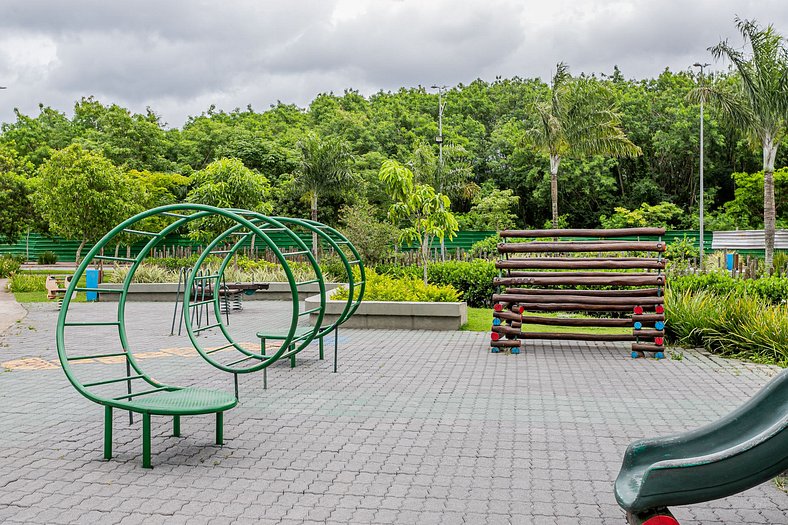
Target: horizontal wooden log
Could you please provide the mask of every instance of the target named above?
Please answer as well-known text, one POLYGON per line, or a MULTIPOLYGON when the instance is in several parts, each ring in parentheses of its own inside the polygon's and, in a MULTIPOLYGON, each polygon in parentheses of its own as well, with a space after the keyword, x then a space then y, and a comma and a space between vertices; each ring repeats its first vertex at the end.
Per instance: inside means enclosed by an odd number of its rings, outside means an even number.
POLYGON ((550 317, 528 316, 521 316, 521 324, 531 324, 553 326, 601 327, 621 327, 625 328, 634 326, 631 318, 572 318, 550 317))
POLYGON ((605 258, 557 257, 532 257, 528 258, 515 258, 496 261, 496 268, 501 269, 664 269, 666 264, 665 259, 647 258, 613 257, 605 258))
POLYGON ((523 304, 532 303, 554 303, 558 304, 567 303, 573 303, 593 305, 607 305, 628 306, 630 309, 640 305, 647 305, 664 304, 664 297, 595 297, 583 295, 560 296, 540 295, 529 295, 508 293, 513 289, 507 289, 507 294, 498 295, 499 299, 505 297, 508 302, 523 304))
POLYGON ((647 352, 664 352, 666 347, 653 344, 643 343, 632 343, 632 350, 642 352, 646 351, 647 352))
POLYGON ((530 295, 551 295, 555 296, 578 295, 597 297, 624 297, 655 296, 660 293, 660 288, 650 288, 611 290, 587 289, 589 290, 575 289, 555 289, 533 288, 507 288, 506 293, 530 295))
POLYGON ((639 330, 633 330, 633 335, 643 338, 663 337, 665 336, 664 331, 660 330, 648 329, 641 329, 639 330))
POLYGON ((504 230, 500 232, 500 237, 523 238, 560 237, 592 237, 609 238, 639 236, 661 236, 665 234, 665 228, 622 228, 618 229, 552 229, 530 230, 504 230))
POLYGON ((634 313, 631 317, 632 321, 649 322, 665 321, 665 314, 642 314, 638 315, 634 313))
POLYGON ((597 305, 582 303, 558 303, 553 302, 549 303, 522 303, 520 306, 527 312, 631 312, 633 307, 628 305, 597 305))
POLYGON ((513 340, 506 340, 490 341, 490 347, 507 348, 515 348, 520 347, 522 343, 518 339, 513 340))
POLYGON ((492 326, 491 331, 496 333, 514 336, 518 336, 520 334, 520 330, 509 326, 503 325, 496 326, 492 326))
POLYGON ((575 285, 598 286, 660 286, 665 284, 665 276, 656 274, 647 276, 605 275, 600 276, 576 277, 565 277, 554 274, 549 274, 543 277, 504 277, 494 278, 494 284, 503 286, 526 285, 575 285))
POLYGON ((608 241, 604 242, 592 241, 554 242, 536 242, 514 243, 498 243, 498 251, 501 253, 535 253, 558 252, 608 252, 631 251, 661 252, 665 251, 665 242, 637 241, 608 241))
POLYGON ((648 277, 660 274, 645 272, 612 272, 590 271, 530 271, 510 271, 506 276, 513 277, 543 277, 547 276, 570 277, 595 277, 599 276, 612 277, 625 276, 630 277, 634 276, 643 277, 648 277))
POLYGON ((521 317, 521 314, 508 311, 502 312, 493 312, 493 317, 496 318, 505 320, 510 321, 520 321, 521 317))
POLYGON ((558 340, 603 341, 631 341, 636 340, 634 336, 627 334, 595 334, 573 333, 529 332, 520 332, 519 339, 543 339, 558 340))

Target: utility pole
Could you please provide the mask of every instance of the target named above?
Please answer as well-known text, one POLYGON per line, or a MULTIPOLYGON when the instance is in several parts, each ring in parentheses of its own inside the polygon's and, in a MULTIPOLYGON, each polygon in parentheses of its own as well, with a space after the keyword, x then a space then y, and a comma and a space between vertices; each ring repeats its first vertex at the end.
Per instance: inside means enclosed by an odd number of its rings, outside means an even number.
MULTIPOLYGON (((430 88, 438 90, 439 97, 438 116, 438 135, 435 139, 439 147, 439 154, 438 177, 439 187, 438 191, 442 194, 443 186, 443 163, 442 146, 443 142, 442 125, 442 118, 445 104, 442 100, 442 93, 449 87, 445 85, 434 85, 430 88)), ((444 239, 441 239, 441 258, 444 263, 446 259, 445 246, 444 239)))
MULTIPOLYGON (((704 109, 703 96, 700 100, 700 153, 699 174, 700 182, 699 187, 700 191, 699 208, 699 271, 703 273, 704 263, 704 109)), ((699 83, 702 83, 704 78, 704 69, 710 65, 709 63, 702 63, 697 62, 692 65, 700 69, 699 83)))

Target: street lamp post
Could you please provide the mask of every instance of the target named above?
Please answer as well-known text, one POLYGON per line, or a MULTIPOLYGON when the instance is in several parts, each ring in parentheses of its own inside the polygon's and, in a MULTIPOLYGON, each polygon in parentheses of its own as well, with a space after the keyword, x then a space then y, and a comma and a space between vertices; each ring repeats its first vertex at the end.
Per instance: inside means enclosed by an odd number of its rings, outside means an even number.
MULTIPOLYGON (((438 86, 437 84, 430 87, 438 90, 439 97, 438 126, 439 124, 438 135, 435 139, 439 146, 439 155, 438 176, 439 192, 442 193, 443 187, 443 162, 442 147, 443 143, 442 124, 442 117, 445 105, 445 104, 442 100, 442 93, 449 87, 445 85, 438 86)), ((443 239, 441 239, 441 259, 445 262, 446 255, 445 250, 445 243, 443 239)))
MULTIPOLYGON (((703 96, 700 100, 700 151, 699 174, 700 182, 699 187, 700 191, 699 208, 699 269, 702 273, 704 265, 704 111, 703 96)), ((710 65, 709 63, 702 63, 697 62, 692 66, 700 68, 700 75, 699 82, 702 82, 704 75, 704 69, 710 65)))

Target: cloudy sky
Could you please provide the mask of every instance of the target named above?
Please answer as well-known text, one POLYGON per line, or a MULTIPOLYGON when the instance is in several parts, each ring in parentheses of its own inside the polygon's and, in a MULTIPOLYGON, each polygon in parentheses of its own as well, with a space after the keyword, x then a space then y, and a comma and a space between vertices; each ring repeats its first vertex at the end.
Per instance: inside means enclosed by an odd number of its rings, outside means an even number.
POLYGON ((171 126, 180 126, 188 115, 199 114, 211 104, 226 110, 251 105, 260 111, 278 100, 305 106, 317 93, 355 88, 366 94, 408 86, 467 83, 477 78, 492 80, 497 76, 547 77, 557 61, 567 61, 573 72, 611 72, 616 63, 627 78, 655 76, 666 67, 680 71, 696 61, 713 62, 705 48, 727 37, 737 45, 742 44, 733 24, 734 15, 773 24, 781 33, 788 34, 788 9, 782 0, 185 0, 0 0, 0 84, 9 88, 0 92, 0 122, 13 120, 13 107, 34 115, 40 102, 68 112, 76 99, 89 95, 139 111, 150 105, 171 126))

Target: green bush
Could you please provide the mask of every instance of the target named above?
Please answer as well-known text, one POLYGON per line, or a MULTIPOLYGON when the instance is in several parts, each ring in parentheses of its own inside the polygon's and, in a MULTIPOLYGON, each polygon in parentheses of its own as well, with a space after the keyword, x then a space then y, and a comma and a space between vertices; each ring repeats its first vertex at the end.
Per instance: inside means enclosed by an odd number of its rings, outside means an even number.
POLYGON ((670 341, 684 346, 703 347, 712 352, 727 356, 740 357, 760 362, 778 363, 782 366, 788 365, 788 304, 770 305, 755 296, 733 292, 722 296, 709 291, 688 291, 678 292, 669 288, 666 292, 666 332, 670 341))
POLYGON ((705 291, 718 296, 727 296, 731 294, 744 295, 750 295, 768 303, 775 304, 788 302, 788 277, 782 276, 773 276, 756 279, 749 279, 733 278, 724 271, 703 274, 679 276, 669 278, 668 285, 676 293, 705 291))
POLYGON ((502 242, 502 238, 498 235, 494 235, 476 242, 472 245, 468 253, 471 258, 494 259, 498 257, 497 247, 498 243, 502 242))
POLYGON ((38 255, 37 260, 37 264, 42 265, 51 265, 56 263, 58 259, 57 253, 50 251, 44 251, 38 255))
POLYGON ((46 275, 17 273, 10 278, 10 288, 12 292, 39 292, 46 291, 46 275))
POLYGON ((0 278, 5 278, 11 276, 19 271, 22 263, 17 256, 8 254, 0 256, 0 278))
MULTIPOLYGON (((399 278, 379 274, 370 268, 366 270, 366 279, 364 300, 373 301, 402 301, 425 302, 456 302, 460 300, 458 291, 450 285, 437 285, 431 284, 425 285, 421 279, 407 276, 399 278)), ((343 300, 348 298, 348 289, 342 286, 331 298, 343 300)))
MULTIPOLYGON (((433 284, 440 285, 450 285, 461 293, 462 300, 467 302, 470 307, 491 307, 491 297, 494 292, 493 278, 499 274, 492 261, 478 259, 470 262, 456 261, 450 261, 439 263, 432 263, 428 265, 428 281, 433 284)), ((398 278, 420 278, 423 270, 417 266, 387 265, 380 265, 376 267, 377 272, 398 278)))

